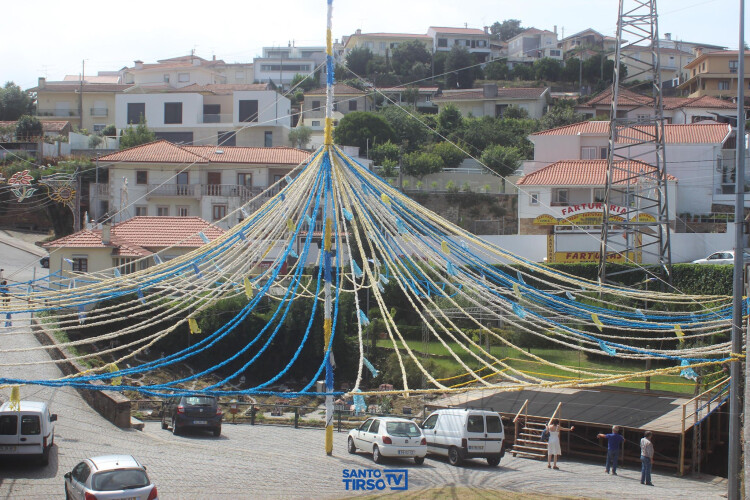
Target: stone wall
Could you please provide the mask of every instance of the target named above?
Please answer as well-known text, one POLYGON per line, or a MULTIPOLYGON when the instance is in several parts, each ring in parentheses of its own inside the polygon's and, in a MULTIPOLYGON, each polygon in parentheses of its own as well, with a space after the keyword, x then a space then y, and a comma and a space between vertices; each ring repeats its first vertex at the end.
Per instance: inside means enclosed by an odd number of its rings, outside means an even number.
MULTIPOLYGON (((130 428, 130 420, 131 402, 127 397, 117 392, 102 390, 93 390, 77 389, 85 401, 95 410, 105 418, 120 428, 130 428)), ((65 349, 56 346, 57 342, 52 334, 34 317, 32 325, 32 329, 37 340, 43 345, 55 345, 56 347, 47 351, 52 359, 59 360, 65 359, 67 361, 56 364, 64 375, 78 374, 86 369, 69 357, 65 349)), ((95 385, 105 385, 99 381, 94 381, 95 385)))

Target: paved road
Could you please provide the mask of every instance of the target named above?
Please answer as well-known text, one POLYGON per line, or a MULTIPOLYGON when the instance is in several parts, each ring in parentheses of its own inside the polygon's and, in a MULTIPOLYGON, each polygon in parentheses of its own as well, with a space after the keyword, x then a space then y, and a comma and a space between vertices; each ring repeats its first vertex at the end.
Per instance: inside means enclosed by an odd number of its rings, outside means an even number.
MULTIPOLYGON (((656 473, 653 488, 639 485, 639 471, 623 469, 619 477, 605 475, 602 465, 563 462, 559 471, 549 470, 539 462, 507 456, 498 468, 491 468, 483 461, 472 461, 464 467, 452 467, 443 459, 427 459, 422 467, 396 460, 378 467, 365 454, 349 455, 346 451, 346 433, 334 433, 334 456, 328 458, 323 451, 323 430, 225 424, 220 438, 203 435, 175 436, 161 428, 158 423, 147 423, 144 431, 118 429, 91 410, 76 392, 70 388, 53 389, 27 385, 21 392, 23 398, 48 401, 58 416, 56 444, 47 467, 10 460, 0 460, 0 498, 61 498, 63 494, 63 475, 84 457, 112 453, 131 453, 145 464, 163 499, 256 498, 331 498, 363 495, 359 492, 345 491, 341 470, 367 468, 407 468, 409 475, 409 490, 449 485, 543 493, 558 495, 605 498, 720 498, 726 490, 725 484, 677 478, 656 473)), ((0 376, 22 376, 38 379, 59 377, 60 373, 44 351, 0 354, 0 363, 17 362, 34 363, 23 368, 0 366, 0 376)), ((31 335, 3 335, 0 331, 0 349, 11 347, 30 347, 38 345, 31 335)), ((24 260, 10 253, 22 250, 2 247, 0 252, 7 252, 5 261, 24 260)), ((7 399, 10 390, 0 388, 0 398, 7 399)))

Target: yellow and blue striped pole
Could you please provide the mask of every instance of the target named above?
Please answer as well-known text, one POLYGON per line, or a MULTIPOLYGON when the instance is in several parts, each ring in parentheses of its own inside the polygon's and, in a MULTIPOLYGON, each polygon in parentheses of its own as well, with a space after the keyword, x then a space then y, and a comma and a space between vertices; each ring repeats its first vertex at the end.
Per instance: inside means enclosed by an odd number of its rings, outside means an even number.
MULTIPOLYGON (((332 353, 328 353, 328 348, 332 332, 331 274, 332 204, 327 199, 327 210, 328 216, 325 221, 324 237, 324 277, 325 281, 324 292, 324 351, 327 355, 325 362, 326 380, 325 419, 326 423, 325 430, 325 450, 327 455, 332 455, 333 447, 333 381, 333 369, 331 361, 332 353)), ((333 162, 333 155, 331 154, 333 122, 332 118, 333 102, 333 88, 334 72, 332 42, 332 0, 327 0, 326 60, 326 111, 324 135, 324 141, 329 160, 333 162)), ((330 189, 330 172, 326 184, 326 188, 330 189)), ((329 190, 328 196, 332 196, 329 190)))

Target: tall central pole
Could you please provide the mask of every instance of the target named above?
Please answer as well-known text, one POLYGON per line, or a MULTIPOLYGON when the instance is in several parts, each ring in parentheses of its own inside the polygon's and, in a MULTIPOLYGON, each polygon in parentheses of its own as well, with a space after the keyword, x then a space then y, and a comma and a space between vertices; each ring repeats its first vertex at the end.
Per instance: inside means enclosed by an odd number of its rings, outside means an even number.
MULTIPOLYGON (((736 140, 735 229, 733 284, 733 314, 731 343, 733 356, 740 356, 742 352, 743 324, 743 306, 744 235, 745 145, 744 82, 744 0, 740 0, 738 61, 737 117, 736 140)), ((728 500, 740 500, 742 496, 740 491, 741 425, 740 416, 742 412, 740 393, 741 362, 738 358, 731 362, 729 433, 728 481, 728 500)))
MULTIPOLYGON (((326 218, 323 236, 324 264, 324 278, 325 282, 324 291, 324 352, 327 356, 325 362, 326 382, 325 418, 326 422, 325 433, 325 450, 327 455, 332 455, 333 447, 333 369, 331 359, 332 353, 328 353, 332 330, 331 272, 331 249, 333 212, 332 193, 330 193, 330 172, 324 185, 330 199, 324 197, 326 204, 326 218)), ((327 0, 326 60, 326 110, 324 136, 325 150, 323 154, 327 154, 332 165, 333 158, 331 153, 333 121, 332 117, 333 101, 333 78, 332 23, 332 0, 327 0)))

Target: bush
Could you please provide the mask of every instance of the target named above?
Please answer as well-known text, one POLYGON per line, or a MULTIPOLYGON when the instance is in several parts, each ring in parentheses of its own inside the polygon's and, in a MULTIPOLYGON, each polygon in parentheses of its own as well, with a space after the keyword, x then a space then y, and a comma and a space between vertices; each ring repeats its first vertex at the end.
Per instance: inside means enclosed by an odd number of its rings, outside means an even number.
POLYGON ((376 145, 370 149, 370 159, 377 165, 383 165, 386 160, 388 160, 397 164, 400 156, 400 150, 399 146, 390 141, 376 145))
POLYGON ((449 142, 441 142, 430 146, 427 150, 429 152, 440 156, 443 161, 445 168, 457 168, 466 157, 466 154, 457 147, 449 142))
POLYGON ((403 174, 421 178, 428 174, 440 172, 444 167, 444 163, 442 158, 436 154, 424 152, 415 152, 404 155, 402 159, 402 170, 403 174))

